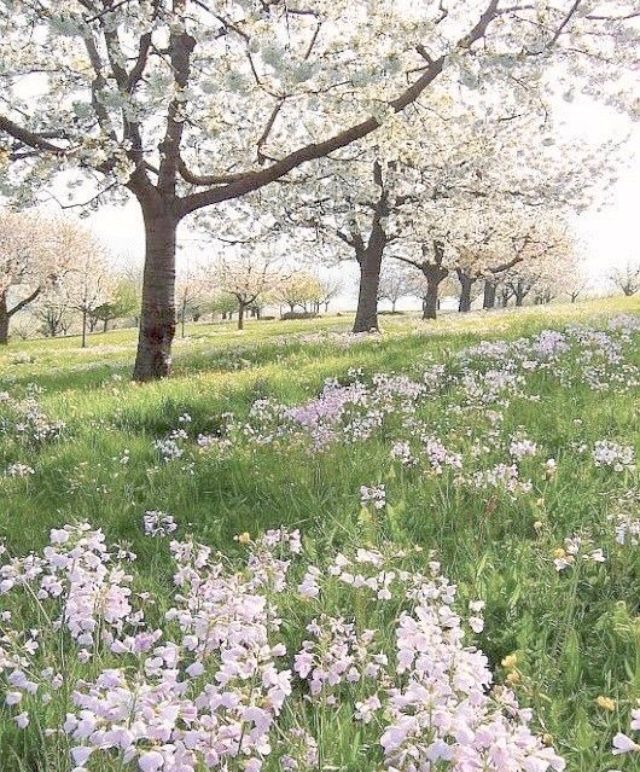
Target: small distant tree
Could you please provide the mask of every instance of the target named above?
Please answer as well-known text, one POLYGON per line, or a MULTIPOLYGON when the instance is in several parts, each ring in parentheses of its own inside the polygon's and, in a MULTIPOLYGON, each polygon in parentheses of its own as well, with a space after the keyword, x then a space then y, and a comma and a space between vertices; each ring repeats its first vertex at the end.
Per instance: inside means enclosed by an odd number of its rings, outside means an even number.
POLYGON ((326 277, 318 277, 318 285, 321 292, 319 299, 319 303, 324 306, 324 314, 328 313, 330 302, 336 298, 340 294, 342 287, 342 283, 339 279, 328 276, 326 277))
POLYGON ((139 296, 133 284, 125 278, 120 278, 114 285, 111 295, 111 300, 104 303, 95 309, 92 316, 89 320, 89 327, 92 332, 97 322, 102 322, 103 326, 103 332, 107 332, 109 323, 118 319, 132 315, 138 307, 139 303, 139 296), (92 328, 92 321, 94 325, 92 328))
POLYGON ((71 323, 72 311, 69 298, 61 283, 59 283, 39 299, 33 310, 34 316, 40 321, 42 334, 46 337, 54 337, 67 334, 71 323))
POLYGON ((219 314, 223 320, 232 319, 233 314, 237 308, 237 303, 235 299, 232 295, 221 292, 217 292, 210 300, 208 304, 209 310, 214 314, 219 314))
POLYGON ((246 311, 262 297, 275 289, 283 280, 283 275, 277 266, 277 259, 267 251, 262 251, 255 244, 234 258, 222 258, 219 263, 216 278, 221 290, 237 300, 238 316, 237 330, 243 330, 246 311))
POLYGON ((570 279, 567 283, 565 291, 569 298, 571 303, 576 303, 579 297, 587 292, 592 288, 588 277, 578 274, 570 279))
POLYGON ((287 305, 292 314, 298 307, 306 311, 309 303, 318 302, 323 302, 319 299, 325 296, 325 292, 320 284, 320 280, 313 274, 303 271, 295 271, 283 281, 279 283, 272 294, 274 299, 281 304, 287 305))
POLYGON ((623 292, 625 296, 631 296, 637 293, 640 289, 640 262, 635 263, 628 261, 623 267, 613 270, 609 277, 615 286, 623 292))
POLYGON ((67 273, 63 282, 63 289, 68 298, 69 306, 81 314, 81 345, 84 349, 87 344, 87 335, 89 318, 96 316, 96 310, 114 301, 114 287, 107 255, 95 240, 88 239, 83 256, 78 260, 74 261, 73 269, 67 273))
POLYGON ((81 230, 72 223, 45 219, 34 214, 5 211, 0 213, 0 346, 8 343, 10 320, 20 311, 31 305, 49 289, 55 286, 67 269, 68 264, 72 261, 79 245, 81 230))
POLYGON ((395 313, 397 302, 411 293, 411 283, 407 271, 402 267, 398 265, 387 264, 382 267, 378 289, 378 300, 388 300, 391 304, 392 313, 395 313))
POLYGON ((185 338, 185 328, 187 316, 199 316, 205 300, 210 279, 202 268, 194 268, 178 276, 176 284, 176 302, 178 313, 178 317, 181 327, 181 337, 185 338))

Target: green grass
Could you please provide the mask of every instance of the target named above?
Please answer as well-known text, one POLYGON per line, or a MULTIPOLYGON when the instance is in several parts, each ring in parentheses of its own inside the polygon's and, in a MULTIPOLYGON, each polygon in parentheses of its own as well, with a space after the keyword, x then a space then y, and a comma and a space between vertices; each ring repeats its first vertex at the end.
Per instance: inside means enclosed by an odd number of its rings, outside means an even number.
MULTIPOLYGON (((66 421, 64 439, 27 449, 8 436, 0 444, 0 469, 17 460, 37 470, 30 478, 1 481, 0 535, 13 555, 44 546, 50 528, 83 518, 104 529, 109 540, 132 543, 145 584, 160 599, 170 580, 163 547, 141 535, 140 518, 145 509, 160 509, 174 514, 183 532, 232 555, 239 551, 234 535, 284 525, 301 528, 318 553, 362 540, 358 488, 384 481, 391 510, 365 529, 367 538, 435 551, 446 575, 459 586, 462 599, 481 597, 487 603, 485 632, 479 638, 500 683, 508 674, 500 663, 506 655, 517 651, 519 680, 514 687, 521 702, 534 708, 538 730, 549 734, 571 770, 637 769, 633 759, 610 757, 611 738, 616 731, 628 731, 629 713, 640 693, 640 548, 616 552, 609 519, 622 495, 638 490, 637 472, 614 474, 596 468, 573 447, 609 437, 640 450, 638 389, 598 392, 581 383, 562 389, 550 375, 537 374, 529 387, 541 400, 514 399, 503 412, 501 439, 521 429, 540 446, 540 457, 558 460, 558 473, 547 480, 537 475, 532 493, 517 498, 453 485, 451 474, 435 477, 396 467, 388 455, 394 427, 362 444, 335 447, 312 456, 302 447, 237 447, 228 455, 200 453, 193 447, 180 461, 160 465, 152 442, 177 426, 181 413, 192 415, 191 435, 216 431, 228 411, 245 417, 253 400, 266 396, 291 405, 317 394, 326 377, 343 377, 355 366, 367 374, 395 371, 417 374, 430 362, 449 362, 454 351, 484 339, 510 339, 618 313, 640 313, 640 300, 629 298, 493 314, 447 315, 435 323, 424 323, 411 316, 383 317, 384 336, 341 348, 333 339, 301 340, 299 334, 348 331, 349 317, 296 322, 250 322, 241 334, 230 324, 188 326, 188 338, 176 341, 174 377, 158 383, 138 385, 127 380, 135 350, 135 333, 126 329, 91 336, 85 351, 77 339, 13 342, 0 355, 0 388, 20 396, 34 383, 43 389, 36 399, 48 416, 66 421), (553 570, 552 554, 568 535, 585 530, 614 556, 606 565, 584 564, 565 575, 553 570), (599 694, 614 698, 617 707, 611 713, 595 705, 599 694)), ((473 437, 485 436, 490 426, 482 410, 460 415, 449 410, 457 395, 444 393, 422 408, 420 416, 446 444, 468 453, 473 437)), ((351 730, 336 718, 329 756, 339 769, 364 769, 363 759, 353 755, 351 730)), ((0 758, 5 769, 17 755, 31 769, 26 759, 35 751, 21 748, 5 709, 0 719, 0 758)), ((639 338, 630 360, 640 366, 639 338)), ((487 459, 503 460, 491 447, 487 459)))

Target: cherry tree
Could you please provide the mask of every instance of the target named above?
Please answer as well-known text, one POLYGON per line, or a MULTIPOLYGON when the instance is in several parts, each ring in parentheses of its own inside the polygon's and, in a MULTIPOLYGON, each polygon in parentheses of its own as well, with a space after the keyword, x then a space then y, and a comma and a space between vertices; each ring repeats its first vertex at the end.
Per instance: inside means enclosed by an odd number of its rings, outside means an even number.
POLYGON ((107 333, 109 322, 132 315, 137 309, 139 304, 139 296, 135 286, 128 277, 120 274, 114 278, 110 298, 95 308, 89 319, 89 330, 93 331, 98 322, 102 322, 103 332, 107 333))
MULTIPOLYGON (((292 170, 342 149, 378 130, 391 116, 424 97, 443 73, 466 89, 497 83, 501 77, 532 83, 553 60, 573 79, 588 77, 609 84, 616 97, 620 64, 633 59, 636 11, 633 0, 619 0, 612 10, 598 11, 592 0, 459 0, 412 3, 378 0, 374 8, 369 0, 311 0, 307 3, 274 0, 40 0, 27 3, 3 3, 0 9, 0 80, 5 108, 0 112, 0 134, 5 137, 0 163, 9 164, 13 179, 4 185, 24 201, 52 174, 77 174, 91 184, 85 203, 91 207, 126 190, 139 201, 145 228, 146 248, 140 333, 134 376, 144 380, 169 374, 170 351, 175 329, 175 256, 178 226, 192 212, 243 196, 288 175, 292 170)), ((82 180, 72 177, 73 191, 82 180)))
POLYGON ((7 344, 10 322, 14 315, 26 308, 60 280, 83 246, 84 233, 72 223, 45 219, 37 214, 4 211, 0 213, 0 344, 7 344))
POLYGON ((10 139, 3 156, 19 166, 23 182, 38 186, 43 176, 73 167, 100 177, 88 201, 95 204, 124 187, 139 200, 145 227, 146 249, 140 337, 134 374, 139 380, 166 375, 170 367, 170 349, 175 330, 175 256, 178 224, 192 212, 242 196, 287 175, 294 168, 342 148, 378 129, 386 117, 414 102, 441 74, 448 59, 465 59, 498 16, 498 0, 474 3, 474 8, 444 10, 439 2, 406 8, 391 0, 381 0, 373 15, 368 2, 315 2, 303 7, 281 0, 258 1, 184 0, 42 0, 16 8, 5 3, 0 11, 0 80, 8 107, 0 116, 0 130, 10 139))
POLYGON ((382 268, 378 290, 378 299, 383 300, 388 300, 391 304, 392 313, 395 313, 397 302, 411 293, 412 289, 412 284, 409 276, 407 270, 397 265, 387 264, 382 268))
POLYGON ((501 283, 509 290, 516 307, 524 305, 525 299, 532 294, 548 297, 562 294, 579 271, 577 259, 566 225, 555 222, 543 232, 541 228, 535 233, 531 233, 528 242, 524 248, 523 260, 504 272, 500 279, 501 283))
POLYGON ((81 319, 81 347, 85 348, 87 344, 87 335, 89 319, 94 316, 100 308, 114 299, 116 288, 110 263, 110 257, 96 240, 88 239, 84 245, 83 254, 74 261, 72 269, 67 273, 61 283, 63 294, 68 298, 68 307, 80 313, 81 319))
POLYGON ((324 306, 324 310, 325 314, 328 313, 330 303, 340 294, 344 283, 338 278, 327 275, 324 276, 317 276, 318 288, 318 310, 320 305, 324 306))
POLYGON ((177 310, 181 328, 181 337, 185 338, 185 329, 187 316, 190 310, 197 309, 204 301, 210 291, 212 280, 210 267, 204 266, 197 266, 188 269, 178 275, 176 287, 177 310))
POLYGON ((505 278, 504 287, 517 297, 517 305, 522 305, 524 298, 536 282, 549 271, 549 267, 559 255, 570 254, 566 225, 556 213, 530 206, 515 208, 504 215, 493 212, 490 219, 477 212, 459 240, 456 274, 460 283, 459 311, 468 312, 471 308, 471 294, 477 280, 485 279, 484 308, 494 307, 496 287, 501 278, 505 278))
POLYGON ((289 307, 290 313, 294 313, 297 306, 307 312, 309 304, 313 303, 315 307, 326 298, 326 289, 315 274, 302 270, 295 270, 281 280, 271 294, 273 300, 289 307))
POLYGON ((56 283, 46 294, 39 297, 32 310, 35 317, 40 321, 42 334, 46 337, 55 337, 61 334, 66 335, 71 326, 73 316, 69 298, 61 283, 56 283))
POLYGON ((614 269, 610 275, 610 279, 616 288, 622 291, 625 296, 631 296, 640 291, 640 263, 634 263, 628 260, 623 267, 614 269))
POLYGON ((238 305, 238 330, 242 330, 244 325, 245 312, 261 298, 268 294, 281 284, 285 276, 278 264, 278 259, 269 248, 258 249, 255 245, 232 257, 221 257, 215 272, 215 280, 218 287, 224 292, 234 297, 238 305))

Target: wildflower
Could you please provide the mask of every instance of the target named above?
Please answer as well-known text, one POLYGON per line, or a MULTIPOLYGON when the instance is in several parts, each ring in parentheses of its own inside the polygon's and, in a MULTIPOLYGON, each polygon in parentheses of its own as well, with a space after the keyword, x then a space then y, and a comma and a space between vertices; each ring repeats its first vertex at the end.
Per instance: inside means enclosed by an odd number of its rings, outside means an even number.
POLYGON ((250 543, 251 539, 250 535, 247 531, 237 535, 233 538, 240 544, 245 545, 250 543))
POLYGON ((156 537, 169 535, 177 530, 177 525, 173 517, 169 514, 159 511, 146 511, 143 517, 143 528, 145 535, 156 537))
POLYGON ((613 755, 618 755, 630 752, 636 752, 640 751, 640 745, 636 744, 631 738, 624 734, 619 732, 613 737, 613 749, 612 751, 613 755))
POLYGON ((592 457, 596 466, 601 467, 608 467, 618 472, 626 470, 631 470, 635 469, 635 452, 633 447, 629 446, 624 446, 606 440, 602 440, 595 443, 592 453, 592 457))
POLYGON ((503 658, 501 663, 506 669, 510 670, 516 667, 518 662, 516 654, 510 654, 503 658))
POLYGON ((374 509, 379 510, 383 509, 386 505, 386 494, 384 484, 379 484, 381 485, 371 487, 361 486, 360 491, 360 500, 362 504, 372 503, 374 509))
POLYGON ((616 707, 616 702, 611 698, 601 695, 596 698, 595 702, 597 706, 607 711, 614 711, 616 707))
POLYGON ((18 478, 22 478, 30 476, 35 474, 35 470, 31 466, 24 464, 16 462, 8 466, 5 472, 5 476, 9 477, 18 478))

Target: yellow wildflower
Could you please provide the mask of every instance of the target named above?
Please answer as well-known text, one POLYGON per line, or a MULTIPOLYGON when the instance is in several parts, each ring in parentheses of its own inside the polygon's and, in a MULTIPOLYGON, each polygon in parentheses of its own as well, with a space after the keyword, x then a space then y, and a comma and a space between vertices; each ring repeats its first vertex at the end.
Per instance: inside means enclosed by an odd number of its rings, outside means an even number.
POLYGON ((605 710, 610 711, 614 711, 616 707, 616 702, 612 698, 600 695, 595 700, 597 706, 605 710))

